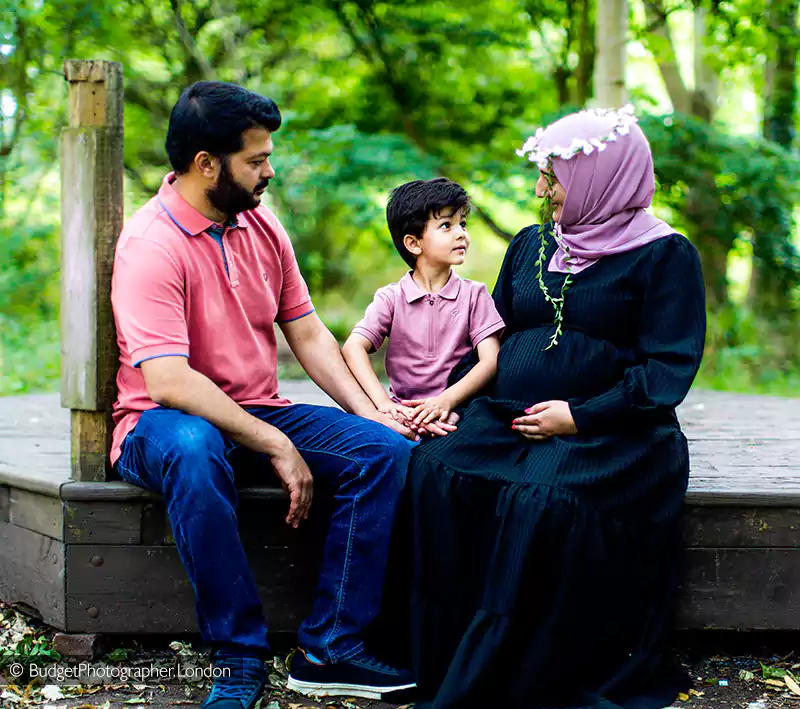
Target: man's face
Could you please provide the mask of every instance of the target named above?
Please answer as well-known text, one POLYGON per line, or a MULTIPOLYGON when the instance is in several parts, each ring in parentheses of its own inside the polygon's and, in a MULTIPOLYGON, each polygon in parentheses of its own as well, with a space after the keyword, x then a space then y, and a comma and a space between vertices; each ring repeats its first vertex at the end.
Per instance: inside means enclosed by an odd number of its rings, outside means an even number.
POLYGON ((250 128, 242 134, 243 149, 238 152, 227 156, 220 161, 220 168, 216 183, 206 191, 208 200, 216 209, 230 217, 241 212, 255 208, 260 202, 261 196, 275 173, 269 159, 273 150, 272 133, 262 128, 250 128))

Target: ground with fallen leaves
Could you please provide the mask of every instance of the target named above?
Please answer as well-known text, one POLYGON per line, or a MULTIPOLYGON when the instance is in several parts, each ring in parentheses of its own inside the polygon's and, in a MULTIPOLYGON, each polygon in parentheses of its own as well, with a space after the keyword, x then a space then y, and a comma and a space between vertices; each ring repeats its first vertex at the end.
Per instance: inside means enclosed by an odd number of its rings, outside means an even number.
MULTIPOLYGON (((182 639, 116 638, 117 646, 98 660, 89 663, 61 658, 52 648, 53 630, 18 611, 0 603, 0 707, 7 709, 42 707, 46 709, 122 709, 133 706, 154 707, 199 706, 210 690, 211 680, 202 676, 210 670, 208 653, 182 639)), ((681 709, 755 709, 800 708, 800 657, 790 650, 797 642, 797 636, 716 635, 703 633, 676 637, 676 650, 691 675, 695 685, 689 694, 681 695, 672 706, 681 709)), ((398 706, 355 698, 342 698, 316 702, 286 691, 286 655, 276 655, 269 667, 269 684, 259 709, 408 709, 409 705, 398 706)))

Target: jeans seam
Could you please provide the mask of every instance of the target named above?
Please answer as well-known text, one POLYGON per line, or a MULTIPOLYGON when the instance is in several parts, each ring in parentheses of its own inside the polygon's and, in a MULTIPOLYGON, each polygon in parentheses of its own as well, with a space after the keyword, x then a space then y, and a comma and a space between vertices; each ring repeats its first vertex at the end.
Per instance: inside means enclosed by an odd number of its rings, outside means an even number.
MULTIPOLYGON (((329 660, 336 661, 330 650, 331 641, 340 628, 340 614, 346 593, 345 588, 349 575, 349 570, 352 553, 352 546, 357 508, 357 504, 361 496, 359 491, 353 498, 353 509, 349 526, 344 565, 339 591, 337 595, 336 612, 333 626, 325 636, 324 645, 324 650, 329 660)), ((307 452, 333 456, 346 460, 357 467, 359 480, 364 478, 364 464, 353 458, 340 453, 310 448, 297 448, 299 453, 307 452)), ((354 651, 352 655, 348 654, 348 658, 358 653, 354 651)))

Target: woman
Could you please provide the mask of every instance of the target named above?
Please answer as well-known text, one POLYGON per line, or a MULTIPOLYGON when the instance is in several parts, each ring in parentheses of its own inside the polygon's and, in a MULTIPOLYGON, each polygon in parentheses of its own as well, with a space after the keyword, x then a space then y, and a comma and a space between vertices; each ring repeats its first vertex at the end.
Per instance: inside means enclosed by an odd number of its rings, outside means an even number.
POLYGON ((426 442, 415 450, 409 473, 414 549, 412 620, 414 663, 422 695, 437 709, 472 707, 559 707, 648 709, 668 706, 680 687, 664 672, 661 652, 673 605, 680 551, 679 520, 689 472, 687 446, 674 412, 687 393, 701 361, 705 328, 703 283, 697 253, 685 238, 647 212, 655 189, 651 151, 630 110, 575 113, 538 132, 522 149, 541 169, 536 195, 545 198, 555 224, 524 229, 510 244, 493 296, 506 325, 493 389, 470 402, 455 433, 426 442))

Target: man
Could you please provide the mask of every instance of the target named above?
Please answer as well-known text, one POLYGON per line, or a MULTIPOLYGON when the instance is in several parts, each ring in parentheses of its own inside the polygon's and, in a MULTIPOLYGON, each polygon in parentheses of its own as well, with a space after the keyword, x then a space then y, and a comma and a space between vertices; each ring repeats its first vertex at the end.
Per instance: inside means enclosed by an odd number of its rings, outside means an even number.
POLYGON ((257 468, 266 479, 276 474, 290 497, 287 523, 296 528, 308 515, 315 480, 333 496, 334 504, 314 606, 299 630, 300 649, 292 663, 290 686, 298 691, 378 697, 414 686, 407 672, 378 663, 363 647, 362 631, 378 612, 390 532, 409 457, 409 431, 376 410, 348 371, 335 340, 316 314, 285 230, 260 199, 275 172, 269 161, 282 116, 273 102, 237 86, 218 82, 198 82, 183 93, 171 112, 166 147, 174 172, 166 176, 157 195, 130 219, 119 238, 114 266, 112 298, 121 354, 112 459, 124 480, 163 494, 178 550, 195 591, 200 631, 215 646, 215 666, 224 669, 203 706, 215 709, 251 709, 264 690, 267 631, 257 589, 237 532, 235 477, 241 470, 257 468), (292 404, 278 395, 275 321, 280 325, 294 354, 312 379, 344 409, 292 404))

